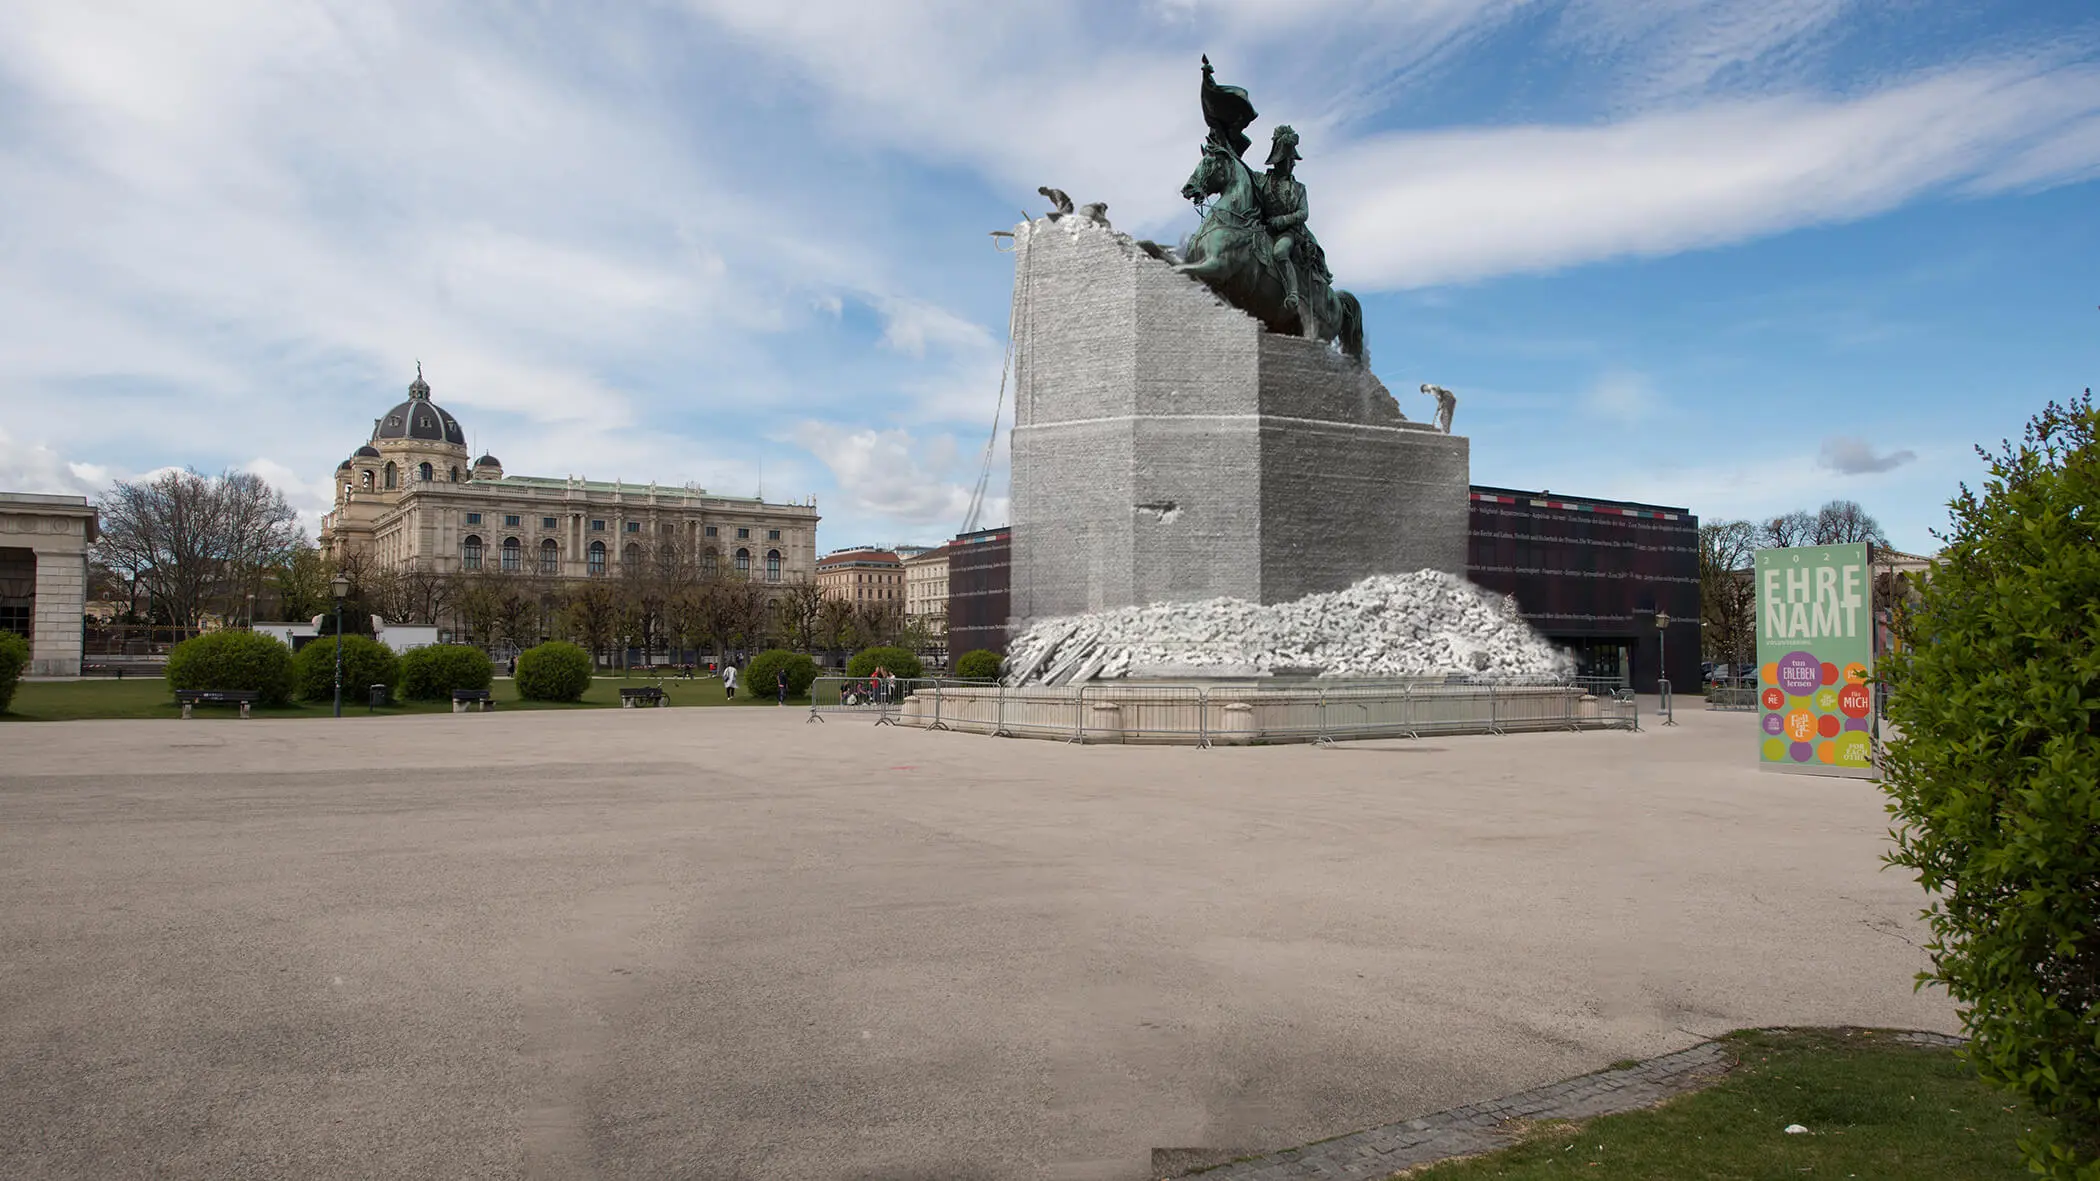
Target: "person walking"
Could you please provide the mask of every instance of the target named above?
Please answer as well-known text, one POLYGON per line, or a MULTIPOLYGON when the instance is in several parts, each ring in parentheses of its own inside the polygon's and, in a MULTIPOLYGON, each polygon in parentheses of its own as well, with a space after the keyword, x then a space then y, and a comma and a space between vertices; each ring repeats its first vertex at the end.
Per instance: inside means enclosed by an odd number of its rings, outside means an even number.
POLYGON ((733 664, 725 666, 722 675, 727 699, 733 701, 735 697, 737 671, 733 664))
POLYGON ((788 680, 785 674, 785 669, 782 667, 776 670, 776 686, 778 698, 778 705, 784 707, 788 690, 788 680))

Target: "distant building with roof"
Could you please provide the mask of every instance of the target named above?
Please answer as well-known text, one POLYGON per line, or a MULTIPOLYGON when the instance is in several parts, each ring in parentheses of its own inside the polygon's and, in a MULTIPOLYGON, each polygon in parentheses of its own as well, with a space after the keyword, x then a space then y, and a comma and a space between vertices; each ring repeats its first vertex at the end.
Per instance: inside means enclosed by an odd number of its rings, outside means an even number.
POLYGON ((903 563, 893 550, 857 547, 827 554, 817 561, 815 580, 824 596, 856 604, 892 605, 901 614, 905 608, 906 590, 903 563))
POLYGON ((434 403, 419 367, 407 399, 376 420, 371 436, 333 473, 334 506, 321 523, 320 546, 335 561, 361 556, 378 568, 402 568, 440 574, 490 572, 575 579, 615 576, 669 553, 690 561, 700 574, 740 574, 772 584, 813 578, 818 515, 814 503, 766 503, 759 498, 723 495, 690 486, 508 475, 492 453, 470 460, 465 434, 457 419, 434 403))

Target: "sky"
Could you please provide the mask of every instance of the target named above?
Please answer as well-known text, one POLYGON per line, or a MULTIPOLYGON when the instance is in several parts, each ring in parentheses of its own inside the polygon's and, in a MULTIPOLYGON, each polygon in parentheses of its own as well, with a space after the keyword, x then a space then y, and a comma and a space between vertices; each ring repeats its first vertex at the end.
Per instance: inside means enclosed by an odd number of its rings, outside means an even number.
POLYGON ((2089 0, 1403 0, 1147 0, 1026 5, 866 0, 642 0, 628 4, 0 0, 0 490, 87 493, 165 466, 253 470, 281 486, 314 528, 334 470, 423 368, 436 400, 513 473, 682 484, 776 500, 817 497, 821 547, 939 541, 961 527, 989 441, 995 463, 982 524, 1004 523, 1008 419, 995 430, 1013 273, 991 233, 1044 210, 1041 184, 1107 204, 1117 229, 1173 243, 1196 224, 1179 192, 1201 144, 1199 54, 1253 97, 1258 144, 1279 121, 1299 130, 1314 227, 1340 284, 1363 299, 1376 370, 1412 418, 1433 416, 1422 381, 1453 389, 1477 483, 1682 506, 1706 519, 1767 516, 1841 497, 1860 501, 1903 550, 1931 552, 1951 494, 1984 473, 1975 451, 2100 378, 2100 16, 2089 0))

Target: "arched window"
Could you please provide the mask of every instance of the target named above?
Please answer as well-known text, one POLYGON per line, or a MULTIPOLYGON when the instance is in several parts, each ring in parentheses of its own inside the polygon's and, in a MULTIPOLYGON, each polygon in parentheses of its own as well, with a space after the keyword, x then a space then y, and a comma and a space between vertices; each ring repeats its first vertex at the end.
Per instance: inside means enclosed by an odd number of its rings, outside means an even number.
POLYGON ((623 549, 623 565, 630 568, 638 568, 641 561, 641 550, 638 544, 630 543, 623 549))
POLYGON ((593 541, 589 546, 587 552, 587 570, 590 575, 604 575, 606 567, 606 547, 602 541, 593 541))
POLYGON ((450 482, 454 483, 458 483, 460 479, 460 471, 456 464, 450 468, 450 482))
POLYGON ((702 555, 702 571, 704 576, 712 578, 719 574, 719 553, 713 548, 707 548, 702 555))
POLYGON ((515 573, 521 569, 521 543, 517 537, 505 538, 502 544, 501 568, 504 573, 515 573))
POLYGON ((397 468, 393 462, 389 460, 384 469, 384 486, 388 491, 397 487, 397 468))
POLYGON ((372 490, 375 486, 375 474, 373 470, 369 469, 365 469, 362 473, 362 486, 364 490, 372 490))
POLYGON ((468 535, 463 541, 463 564, 465 569, 471 571, 477 571, 481 569, 482 556, 482 540, 476 535, 468 535))
POLYGON ((551 575, 558 573, 559 563, 557 542, 550 538, 542 541, 539 548, 539 573, 551 575))
POLYGON ((781 568, 782 564, 781 553, 776 549, 767 551, 765 568, 766 580, 770 582, 777 582, 781 580, 781 568))
POLYGON ((735 570, 741 576, 748 576, 751 569, 751 556, 749 550, 741 547, 735 552, 735 570))
POLYGON ((419 479, 424 482, 432 482, 434 474, 432 464, 426 461, 420 464, 419 469, 419 479))

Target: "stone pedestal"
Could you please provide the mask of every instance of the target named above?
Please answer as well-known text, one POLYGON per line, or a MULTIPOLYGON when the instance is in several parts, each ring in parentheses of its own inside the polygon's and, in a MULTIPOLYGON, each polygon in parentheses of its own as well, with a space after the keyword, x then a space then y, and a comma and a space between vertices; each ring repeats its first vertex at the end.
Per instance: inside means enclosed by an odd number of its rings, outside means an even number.
POLYGON ((1364 369, 1325 344, 1274 334, 1119 234, 1079 218, 1020 226, 1017 232, 1016 424, 1012 434, 1012 613, 1017 623, 1128 605, 1229 596, 1268 604, 1345 587, 1369 575, 1430 569, 1465 574, 1469 465, 1467 440, 1403 418, 1393 397, 1364 369))

